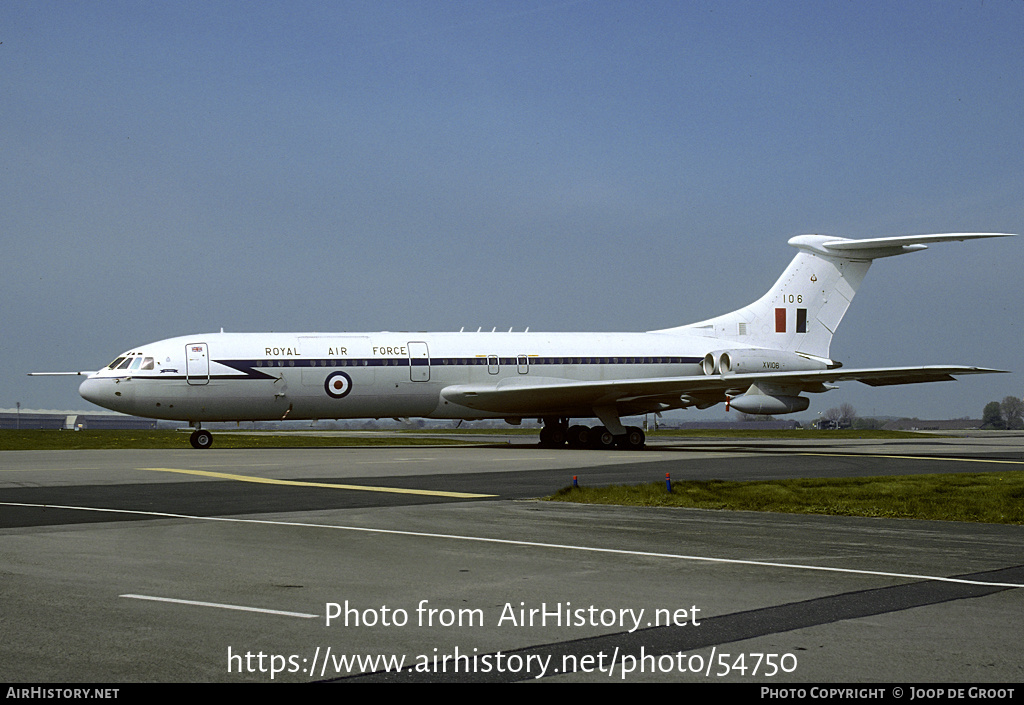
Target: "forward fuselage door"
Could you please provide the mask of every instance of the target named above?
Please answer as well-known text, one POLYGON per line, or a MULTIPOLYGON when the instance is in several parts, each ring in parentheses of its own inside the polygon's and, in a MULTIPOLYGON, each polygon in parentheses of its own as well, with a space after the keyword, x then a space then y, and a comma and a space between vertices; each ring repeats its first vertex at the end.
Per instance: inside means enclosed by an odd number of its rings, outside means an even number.
POLYGON ((410 365, 410 379, 414 382, 425 382, 430 380, 430 363, 428 345, 424 342, 408 342, 408 350, 410 365))
POLYGON ((186 379, 189 385, 203 385, 208 384, 210 377, 210 369, 208 347, 206 343, 191 343, 186 346, 186 379))

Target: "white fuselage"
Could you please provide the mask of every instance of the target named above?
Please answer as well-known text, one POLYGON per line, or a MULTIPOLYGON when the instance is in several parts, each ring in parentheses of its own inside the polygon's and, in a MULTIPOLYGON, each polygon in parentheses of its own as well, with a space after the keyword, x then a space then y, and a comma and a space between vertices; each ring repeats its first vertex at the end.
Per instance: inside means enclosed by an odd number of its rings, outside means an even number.
MULTIPOLYGON (((442 390, 453 385, 542 383, 549 380, 594 381, 640 379, 700 375, 703 356, 715 348, 717 341, 698 335, 674 333, 222 333, 179 337, 148 344, 128 352, 81 384, 80 394, 89 401, 120 412, 154 418, 190 421, 213 421, 406 417, 462 419, 556 416, 593 418, 593 403, 577 405, 569 398, 564 408, 520 409, 497 411, 474 409, 445 399, 442 390)), ((676 397, 647 402, 628 412, 635 414, 687 406, 676 397)))
MULTIPOLYGON (((419 417, 450 419, 503 418, 514 423, 523 418, 543 418, 551 443, 563 443, 568 419, 599 418, 598 436, 627 437, 629 447, 643 446, 642 432, 622 427, 620 417, 694 406, 702 409, 724 401, 741 412, 757 414, 796 413, 809 407, 804 393, 823 393, 835 381, 856 380, 874 386, 950 380, 954 375, 996 372, 988 369, 957 366, 844 370, 829 358, 832 337, 873 260, 918 251, 931 243, 1004 236, 996 233, 950 233, 856 240, 803 234, 788 241, 799 251, 778 280, 761 298, 738 310, 697 323, 645 333, 224 333, 171 338, 129 351, 81 383, 81 396, 106 408, 140 416, 187 421, 196 426, 205 421, 419 417)), ((209 433, 192 440, 197 447, 209 447, 209 433)))

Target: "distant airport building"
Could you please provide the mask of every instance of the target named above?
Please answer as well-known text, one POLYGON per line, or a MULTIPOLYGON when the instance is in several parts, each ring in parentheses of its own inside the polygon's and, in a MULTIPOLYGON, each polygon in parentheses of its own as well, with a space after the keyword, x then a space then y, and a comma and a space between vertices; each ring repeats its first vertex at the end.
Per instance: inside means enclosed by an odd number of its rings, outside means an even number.
POLYGON ((118 429, 143 430, 155 429, 157 424, 156 420, 119 414, 104 414, 40 411, 15 411, 5 410, 0 412, 0 429, 20 429, 24 430, 37 429, 64 430, 95 430, 118 429))

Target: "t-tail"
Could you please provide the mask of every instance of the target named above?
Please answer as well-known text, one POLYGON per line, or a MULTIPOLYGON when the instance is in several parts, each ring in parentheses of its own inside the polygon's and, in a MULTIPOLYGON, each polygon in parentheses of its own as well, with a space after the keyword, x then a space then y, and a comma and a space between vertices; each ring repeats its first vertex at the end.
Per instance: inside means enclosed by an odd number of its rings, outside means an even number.
POLYGON ((925 249, 929 243, 1008 236, 1001 233, 949 233, 854 240, 821 235, 802 235, 791 238, 788 243, 800 250, 775 284, 760 299, 741 309, 705 321, 657 332, 698 334, 739 345, 787 351, 828 363, 831 340, 874 259, 909 253, 925 249))

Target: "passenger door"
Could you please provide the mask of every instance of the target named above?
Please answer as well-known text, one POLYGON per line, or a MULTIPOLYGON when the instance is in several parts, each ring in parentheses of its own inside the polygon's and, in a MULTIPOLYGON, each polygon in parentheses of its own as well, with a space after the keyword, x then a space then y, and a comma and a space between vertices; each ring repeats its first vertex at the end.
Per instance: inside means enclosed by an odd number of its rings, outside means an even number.
POLYGON ((207 343, 191 343, 186 346, 186 379, 188 384, 193 385, 203 385, 208 384, 210 377, 210 369, 207 343))
POLYGON ((410 379, 414 382, 425 382, 430 380, 430 363, 428 345, 424 342, 408 342, 408 350, 410 366, 410 379))

